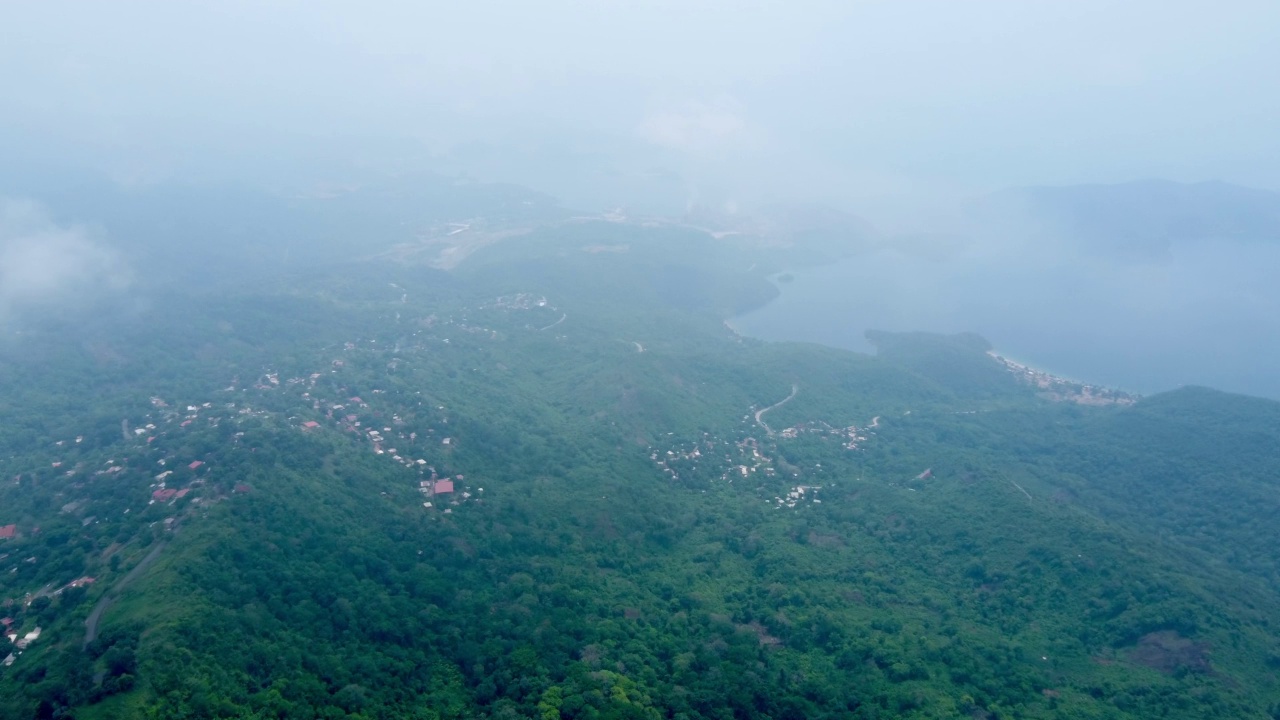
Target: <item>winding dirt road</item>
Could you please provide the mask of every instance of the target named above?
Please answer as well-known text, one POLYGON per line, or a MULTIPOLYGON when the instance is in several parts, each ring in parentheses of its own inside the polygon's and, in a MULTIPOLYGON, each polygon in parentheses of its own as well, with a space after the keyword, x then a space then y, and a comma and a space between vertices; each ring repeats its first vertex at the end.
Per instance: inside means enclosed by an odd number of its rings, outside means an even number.
POLYGON ((794 398, 798 391, 798 385, 793 383, 790 395, 784 399, 775 404, 755 412, 755 419, 756 423, 766 430, 767 434, 771 436, 775 433, 763 420, 763 415, 768 412, 785 404, 794 398))
POLYGON ((85 648, 97 637, 101 618, 110 605, 114 603, 125 588, 144 573, 157 559, 168 542, 161 542, 156 545, 135 567, 102 596, 85 621, 86 629, 84 644, 85 648))
POLYGON ((539 328, 539 331, 544 331, 552 328, 562 323, 567 317, 567 313, 563 313, 561 318, 551 324, 541 328, 539 328))

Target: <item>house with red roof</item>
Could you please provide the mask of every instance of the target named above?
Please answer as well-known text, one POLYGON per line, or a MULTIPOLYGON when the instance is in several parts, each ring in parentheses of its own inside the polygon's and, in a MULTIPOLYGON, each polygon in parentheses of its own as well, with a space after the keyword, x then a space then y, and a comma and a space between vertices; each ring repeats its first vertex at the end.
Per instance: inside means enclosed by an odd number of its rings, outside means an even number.
POLYGON ((165 488, 161 488, 153 492, 152 496, 154 501, 163 502, 170 500, 177 494, 177 490, 165 488))
POLYGON ((0 527, 0 539, 9 539, 14 537, 16 533, 16 525, 12 524, 0 527))
POLYGON ((319 427, 319 423, 315 421, 306 421, 302 426, 305 430, 309 430, 314 429, 319 427))
POLYGON ((440 480, 435 483, 433 490, 434 494, 454 493, 454 486, 452 480, 440 480))
POLYGON ((197 461, 194 461, 188 465, 189 469, 194 470, 198 469, 200 467, 204 464, 203 461, 197 461))

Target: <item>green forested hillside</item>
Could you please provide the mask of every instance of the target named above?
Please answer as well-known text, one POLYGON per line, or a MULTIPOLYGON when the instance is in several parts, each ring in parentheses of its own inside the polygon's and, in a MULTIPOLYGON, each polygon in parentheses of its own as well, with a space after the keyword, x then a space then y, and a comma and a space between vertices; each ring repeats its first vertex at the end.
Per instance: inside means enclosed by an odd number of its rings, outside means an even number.
POLYGON ((878 334, 879 357, 741 338, 723 324, 730 313, 771 296, 751 249, 688 230, 569 222, 482 247, 450 272, 382 258, 181 292, 168 285, 144 314, 28 328, 1 347, 0 526, 14 524, 14 538, 0 540, 0 597, 13 634, 41 633, 0 672, 2 717, 509 718, 1271 718, 1280 700, 1275 510, 1280 467, 1280 405, 1198 389, 1100 407, 1051 402, 987 354, 981 338, 878 334))

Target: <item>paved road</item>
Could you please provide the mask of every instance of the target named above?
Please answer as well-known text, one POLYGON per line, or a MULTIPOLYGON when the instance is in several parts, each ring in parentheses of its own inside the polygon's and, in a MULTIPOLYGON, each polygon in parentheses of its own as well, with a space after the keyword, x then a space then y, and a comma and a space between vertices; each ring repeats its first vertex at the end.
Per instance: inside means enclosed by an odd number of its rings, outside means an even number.
POLYGON ((773 435, 774 431, 762 420, 764 414, 787 403, 795 397, 798 391, 798 384, 793 384, 790 395, 784 399, 773 405, 763 409, 759 410, 755 413, 755 419, 758 424, 765 429, 768 435, 773 435))

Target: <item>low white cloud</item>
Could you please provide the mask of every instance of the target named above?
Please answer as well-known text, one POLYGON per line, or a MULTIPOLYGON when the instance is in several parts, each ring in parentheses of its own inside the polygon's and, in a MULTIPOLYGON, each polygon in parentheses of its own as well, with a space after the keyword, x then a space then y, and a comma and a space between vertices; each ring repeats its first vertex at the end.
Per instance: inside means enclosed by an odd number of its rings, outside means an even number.
POLYGON ((120 292, 130 285, 131 275, 126 263, 114 249, 94 237, 85 228, 77 226, 61 226, 54 222, 40 205, 31 201, 0 198, 0 319, 26 308, 88 301, 105 293, 120 292))

